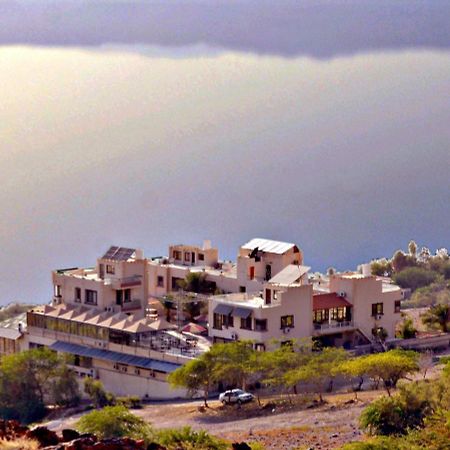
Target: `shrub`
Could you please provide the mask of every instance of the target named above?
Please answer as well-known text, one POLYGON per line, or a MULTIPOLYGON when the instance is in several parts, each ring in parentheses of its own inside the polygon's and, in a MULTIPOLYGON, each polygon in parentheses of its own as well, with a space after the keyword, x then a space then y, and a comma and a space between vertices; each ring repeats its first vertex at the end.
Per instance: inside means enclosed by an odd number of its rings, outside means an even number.
POLYGON ((430 285, 431 283, 435 282, 438 276, 437 272, 426 269, 419 267, 408 267, 393 275, 394 282, 403 288, 409 288, 414 291, 419 288, 430 285))
POLYGON ((84 382, 84 390, 89 396, 95 408, 101 408, 110 405, 114 405, 116 402, 115 396, 108 392, 106 392, 101 381, 90 378, 86 378, 84 382))
POLYGON ((188 427, 184 427, 179 429, 173 429, 161 430, 158 434, 158 443, 166 447, 170 450, 224 450, 228 448, 228 446, 226 442, 210 435, 205 431, 195 431, 188 427))
POLYGON ((117 406, 108 406, 100 410, 95 410, 81 417, 75 426, 78 430, 84 433, 91 433, 100 438, 130 437, 136 439, 143 439, 149 442, 154 438, 154 434, 152 428, 142 419, 129 412, 124 406, 119 405, 117 406))
POLYGON ((405 318, 400 327, 399 332, 399 337, 403 338, 404 339, 411 339, 416 337, 417 331, 411 318, 405 318))
POLYGON ((121 405, 127 408, 133 409, 137 409, 142 408, 141 399, 140 397, 136 396, 127 396, 123 397, 117 397, 116 400, 116 404, 121 405))
POLYGON ((437 401, 433 390, 433 386, 423 382, 421 383, 414 383, 401 386, 397 395, 390 397, 383 397, 375 401, 364 410, 360 418, 361 426, 371 434, 380 435, 398 435, 405 434, 409 430, 423 427, 425 418, 433 413, 437 405, 437 401))

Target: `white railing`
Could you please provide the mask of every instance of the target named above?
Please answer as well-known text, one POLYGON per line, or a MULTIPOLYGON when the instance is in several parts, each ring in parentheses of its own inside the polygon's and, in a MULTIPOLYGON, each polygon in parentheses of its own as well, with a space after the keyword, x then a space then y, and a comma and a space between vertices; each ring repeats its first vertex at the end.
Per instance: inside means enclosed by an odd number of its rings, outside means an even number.
POLYGON ((340 330, 339 329, 355 327, 353 321, 343 321, 341 322, 335 322, 319 324, 314 324, 314 327, 315 331, 340 330))

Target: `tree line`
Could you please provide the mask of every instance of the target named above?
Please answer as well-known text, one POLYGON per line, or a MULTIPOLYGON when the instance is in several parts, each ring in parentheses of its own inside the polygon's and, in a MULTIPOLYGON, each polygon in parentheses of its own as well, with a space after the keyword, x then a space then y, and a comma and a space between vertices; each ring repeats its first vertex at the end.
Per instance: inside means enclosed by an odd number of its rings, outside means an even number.
POLYGON ((353 384, 355 393, 361 388, 364 380, 369 379, 375 387, 383 386, 390 397, 399 380, 420 369, 420 355, 414 351, 394 350, 382 353, 353 357, 343 349, 335 348, 324 348, 318 351, 314 349, 312 342, 308 341, 292 341, 291 345, 283 345, 264 352, 256 351, 251 341, 240 341, 214 344, 210 350, 176 370, 168 378, 171 386, 185 388, 190 396, 202 396, 206 407, 211 393, 217 390, 218 386, 248 388, 249 385, 273 388, 278 391, 296 394, 305 389, 318 395, 321 402, 323 392, 332 390, 335 377, 344 377, 353 384))

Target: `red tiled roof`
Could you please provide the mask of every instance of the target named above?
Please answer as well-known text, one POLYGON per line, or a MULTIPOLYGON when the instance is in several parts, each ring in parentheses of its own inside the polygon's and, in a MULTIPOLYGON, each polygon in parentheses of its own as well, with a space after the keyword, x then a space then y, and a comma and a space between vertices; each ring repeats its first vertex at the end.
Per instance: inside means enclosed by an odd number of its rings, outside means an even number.
POLYGON ((313 310, 319 310, 328 309, 347 306, 348 307, 353 306, 346 299, 340 296, 336 293, 329 293, 323 294, 313 295, 313 310))

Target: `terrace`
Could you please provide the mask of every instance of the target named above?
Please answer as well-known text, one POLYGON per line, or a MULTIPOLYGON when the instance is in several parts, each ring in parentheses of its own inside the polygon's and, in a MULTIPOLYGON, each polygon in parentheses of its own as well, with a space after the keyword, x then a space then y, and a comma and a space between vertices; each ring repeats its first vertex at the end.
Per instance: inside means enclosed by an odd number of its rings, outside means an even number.
POLYGON ((177 326, 162 319, 153 319, 149 318, 139 319, 120 313, 114 314, 80 307, 76 308, 65 306, 53 307, 46 305, 43 309, 30 311, 27 315, 27 322, 30 329, 39 329, 41 334, 56 340, 85 343, 96 347, 106 348, 120 346, 123 350, 140 348, 155 354, 159 354, 159 359, 164 359, 164 354, 176 355, 192 358, 197 356, 209 347, 209 342, 190 333, 182 333, 177 330, 177 326))

